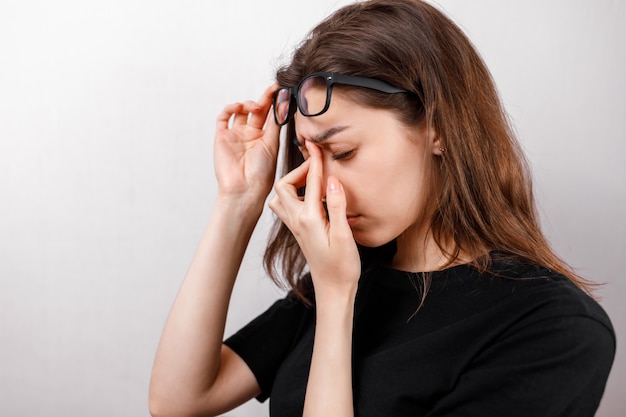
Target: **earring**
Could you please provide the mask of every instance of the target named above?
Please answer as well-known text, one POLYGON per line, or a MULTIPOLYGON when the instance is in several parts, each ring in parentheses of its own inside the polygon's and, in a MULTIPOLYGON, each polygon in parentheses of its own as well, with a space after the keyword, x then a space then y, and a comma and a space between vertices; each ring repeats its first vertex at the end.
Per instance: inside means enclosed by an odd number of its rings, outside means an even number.
POLYGON ((440 147, 439 150, 441 153, 444 153, 445 149, 446 148, 440 147))

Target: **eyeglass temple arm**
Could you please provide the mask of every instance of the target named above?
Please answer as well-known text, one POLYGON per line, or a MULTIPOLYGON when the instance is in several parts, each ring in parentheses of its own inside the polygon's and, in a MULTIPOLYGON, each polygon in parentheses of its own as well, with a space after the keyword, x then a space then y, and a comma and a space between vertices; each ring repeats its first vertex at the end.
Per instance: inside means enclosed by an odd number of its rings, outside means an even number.
POLYGON ((408 91, 394 86, 384 81, 376 79, 344 74, 330 73, 331 81, 338 84, 350 85, 372 89, 387 93, 395 93, 408 92, 408 91))

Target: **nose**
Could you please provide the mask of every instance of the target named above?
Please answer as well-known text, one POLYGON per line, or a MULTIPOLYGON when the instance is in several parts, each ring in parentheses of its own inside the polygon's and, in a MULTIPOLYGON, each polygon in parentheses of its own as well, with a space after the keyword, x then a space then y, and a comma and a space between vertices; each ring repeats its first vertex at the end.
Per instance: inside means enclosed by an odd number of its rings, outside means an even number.
POLYGON ((336 162, 332 160, 332 156, 328 155, 324 155, 322 159, 322 179, 325 188, 328 183, 328 177, 331 176, 336 177, 342 183, 342 176, 340 171, 337 166, 336 162))
POLYGON ((338 167, 332 158, 332 154, 326 149, 314 143, 304 140, 300 149, 304 158, 307 159, 313 157, 307 148, 311 146, 317 149, 313 153, 317 154, 315 158, 319 158, 321 171, 320 176, 322 183, 322 189, 325 190, 327 183, 328 176, 336 176, 341 182, 340 174, 336 168, 338 167))

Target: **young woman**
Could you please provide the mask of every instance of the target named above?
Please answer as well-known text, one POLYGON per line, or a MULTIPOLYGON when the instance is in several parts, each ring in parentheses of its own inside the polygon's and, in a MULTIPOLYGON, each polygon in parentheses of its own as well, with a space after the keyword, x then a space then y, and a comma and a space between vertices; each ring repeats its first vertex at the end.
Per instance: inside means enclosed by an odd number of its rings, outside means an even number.
POLYGON ((271 416, 594 416, 616 351, 614 333, 607 315, 588 294, 591 286, 556 256, 541 233, 535 211, 529 173, 485 65, 461 30, 435 8, 418 0, 370 0, 341 8, 313 30, 259 100, 227 105, 218 117, 214 152, 219 191, 209 223, 166 324, 155 361, 150 392, 152 416, 192 416, 221 414, 252 398, 269 399, 271 416), (246 246, 274 182, 280 129, 286 125, 285 174, 276 184, 269 205, 279 218, 264 259, 272 278, 284 277, 292 291, 223 343, 225 321, 230 295, 246 246))

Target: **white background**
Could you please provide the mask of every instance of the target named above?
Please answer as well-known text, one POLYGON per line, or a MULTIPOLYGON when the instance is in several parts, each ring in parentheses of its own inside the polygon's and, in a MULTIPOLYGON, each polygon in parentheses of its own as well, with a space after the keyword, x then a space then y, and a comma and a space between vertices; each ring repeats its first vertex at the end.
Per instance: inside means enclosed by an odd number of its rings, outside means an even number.
MULTIPOLYGON (((215 192, 211 151, 215 116, 226 103, 257 97, 272 80, 274 71, 310 27, 345 1, 317 0, 308 2, 235 0, 217 2, 184 0, 34 1, 4 0, 0 2, 0 415, 10 417, 147 416, 147 389, 152 360, 164 321, 205 224, 215 192)), ((626 28, 626 2, 619 0, 554 0, 550 1, 440 0, 439 4, 467 32, 489 64, 534 170, 539 207, 545 229, 556 250, 584 275, 607 284, 598 293, 620 337, 626 333, 626 220, 626 28)), ((232 333, 281 295, 263 275, 261 259, 270 216, 266 213, 252 242, 234 294, 227 332, 232 333)), ((626 416, 626 353, 621 345, 598 416, 626 416)), ((252 402, 228 415, 241 417, 266 415, 266 406, 252 402)))

